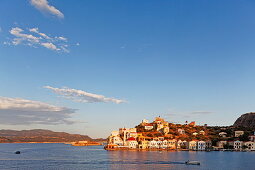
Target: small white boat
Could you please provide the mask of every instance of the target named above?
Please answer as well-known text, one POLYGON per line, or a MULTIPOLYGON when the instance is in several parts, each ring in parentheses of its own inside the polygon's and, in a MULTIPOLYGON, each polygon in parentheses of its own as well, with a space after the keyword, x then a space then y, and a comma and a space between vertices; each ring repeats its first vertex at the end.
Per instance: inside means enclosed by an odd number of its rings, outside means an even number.
POLYGON ((189 160, 185 162, 185 164, 190 165, 200 165, 200 162, 196 161, 189 161, 189 160))

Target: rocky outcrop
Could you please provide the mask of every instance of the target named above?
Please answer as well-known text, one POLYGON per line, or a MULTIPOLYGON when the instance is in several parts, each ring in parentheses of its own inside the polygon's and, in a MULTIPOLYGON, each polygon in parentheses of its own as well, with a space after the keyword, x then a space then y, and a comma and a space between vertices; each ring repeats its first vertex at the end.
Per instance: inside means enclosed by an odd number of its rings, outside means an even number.
POLYGON ((251 128, 255 129, 255 112, 250 112, 252 113, 247 113, 240 116, 235 122, 233 126, 236 127, 242 127, 251 128))

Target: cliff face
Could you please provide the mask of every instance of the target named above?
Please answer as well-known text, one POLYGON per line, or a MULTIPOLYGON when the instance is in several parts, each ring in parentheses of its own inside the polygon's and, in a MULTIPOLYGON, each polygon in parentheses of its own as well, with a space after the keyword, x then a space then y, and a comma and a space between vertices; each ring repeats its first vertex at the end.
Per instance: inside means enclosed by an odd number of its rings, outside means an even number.
POLYGON ((255 112, 250 112, 252 113, 247 113, 240 116, 235 122, 233 126, 238 127, 238 126, 250 128, 255 128, 255 112))

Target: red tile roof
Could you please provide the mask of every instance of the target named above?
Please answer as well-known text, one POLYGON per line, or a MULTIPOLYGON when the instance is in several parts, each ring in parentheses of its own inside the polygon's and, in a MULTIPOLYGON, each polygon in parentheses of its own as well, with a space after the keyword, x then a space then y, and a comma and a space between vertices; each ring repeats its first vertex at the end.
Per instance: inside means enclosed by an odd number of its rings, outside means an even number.
POLYGON ((131 137, 126 140, 131 141, 137 140, 133 137, 131 137))

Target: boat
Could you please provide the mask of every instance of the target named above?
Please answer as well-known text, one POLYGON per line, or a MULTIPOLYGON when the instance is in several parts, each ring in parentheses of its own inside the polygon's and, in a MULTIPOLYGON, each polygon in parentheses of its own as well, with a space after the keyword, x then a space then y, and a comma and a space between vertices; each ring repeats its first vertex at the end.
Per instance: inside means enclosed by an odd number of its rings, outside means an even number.
POLYGON ((189 160, 184 163, 187 165, 200 165, 200 162, 198 161, 189 161, 189 160))
POLYGON ((15 154, 20 154, 21 152, 20 151, 16 151, 15 154))

